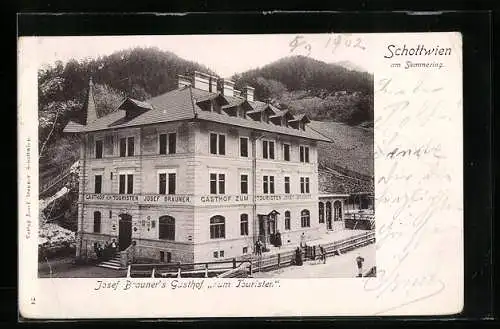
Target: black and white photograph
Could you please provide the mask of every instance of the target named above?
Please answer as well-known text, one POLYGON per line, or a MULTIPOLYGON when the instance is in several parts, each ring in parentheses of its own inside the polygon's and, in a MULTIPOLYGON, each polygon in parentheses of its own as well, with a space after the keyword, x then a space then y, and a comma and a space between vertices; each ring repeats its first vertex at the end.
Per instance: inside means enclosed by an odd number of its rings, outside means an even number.
POLYGON ((374 177, 374 88, 372 68, 368 58, 348 56, 335 49, 344 38, 361 49, 365 46, 360 38, 331 34, 305 35, 272 35, 69 37, 43 39, 43 61, 38 69, 39 220, 38 271, 39 278, 159 277, 172 278, 354 278, 376 276, 374 177), (312 50, 312 41, 322 45, 321 51, 312 50))
MULTIPOLYGON (((420 315, 453 314, 463 309, 463 152, 462 91, 462 34, 455 32, 391 33, 339 33, 326 29, 317 33, 196 32, 179 26, 179 33, 148 35, 135 30, 121 35, 84 33, 25 35, 18 39, 19 285, 20 314, 27 319, 155 318, 420 315), (341 296, 341 302, 334 302, 330 296, 341 296)), ((161 22, 197 22, 198 16, 162 18, 161 22)))

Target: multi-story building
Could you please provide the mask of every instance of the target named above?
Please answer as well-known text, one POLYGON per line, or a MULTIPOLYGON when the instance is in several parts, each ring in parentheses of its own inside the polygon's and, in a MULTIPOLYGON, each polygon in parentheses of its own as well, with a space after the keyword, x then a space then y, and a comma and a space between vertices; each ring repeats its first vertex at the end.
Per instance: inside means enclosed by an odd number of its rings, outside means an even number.
POLYGON ((283 244, 298 244, 302 232, 307 239, 315 238, 326 226, 318 221, 318 172, 317 141, 330 141, 308 127, 308 118, 304 115, 295 115, 265 102, 254 100, 253 88, 247 86, 243 92, 235 90, 233 81, 224 80, 218 91, 216 78, 196 71, 193 77, 179 76, 179 88, 143 102, 127 97, 114 112, 98 118, 94 101, 92 80, 89 86, 86 122, 82 124, 71 122, 64 128, 66 133, 76 133, 81 136, 78 235, 77 256, 93 254, 93 243, 116 239, 122 251, 134 241, 136 256, 152 260, 168 262, 200 262, 238 256, 252 252, 257 238, 270 246, 278 231, 283 244))

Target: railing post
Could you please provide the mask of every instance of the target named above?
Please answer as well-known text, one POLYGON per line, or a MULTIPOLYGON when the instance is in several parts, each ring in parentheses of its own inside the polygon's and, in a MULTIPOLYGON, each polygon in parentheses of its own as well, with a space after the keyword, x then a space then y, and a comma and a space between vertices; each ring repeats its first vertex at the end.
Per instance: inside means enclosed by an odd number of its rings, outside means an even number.
POLYGON ((277 264, 278 270, 280 268, 281 256, 280 252, 279 254, 278 252, 278 260, 277 264))
POLYGON ((181 269, 179 266, 178 269, 177 278, 181 278, 181 269))
POLYGON ((233 266, 232 264, 234 270, 236 267, 236 258, 233 257, 233 266))
POLYGON ((155 278, 155 267, 153 267, 152 271, 151 278, 155 278))
POLYGON ((205 263, 205 278, 208 278, 208 263, 205 263))
POLYGON ((130 278, 131 276, 130 277, 131 271, 131 265, 129 265, 127 271, 127 276, 125 277, 130 278))

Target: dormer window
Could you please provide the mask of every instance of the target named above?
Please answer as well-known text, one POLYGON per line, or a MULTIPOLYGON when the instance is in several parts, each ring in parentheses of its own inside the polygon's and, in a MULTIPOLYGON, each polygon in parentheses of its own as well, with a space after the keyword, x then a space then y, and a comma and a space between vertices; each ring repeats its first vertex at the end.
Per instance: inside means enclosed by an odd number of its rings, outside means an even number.
POLYGON ((261 118, 262 122, 268 123, 269 121, 269 117, 267 113, 266 112, 262 112, 261 118))

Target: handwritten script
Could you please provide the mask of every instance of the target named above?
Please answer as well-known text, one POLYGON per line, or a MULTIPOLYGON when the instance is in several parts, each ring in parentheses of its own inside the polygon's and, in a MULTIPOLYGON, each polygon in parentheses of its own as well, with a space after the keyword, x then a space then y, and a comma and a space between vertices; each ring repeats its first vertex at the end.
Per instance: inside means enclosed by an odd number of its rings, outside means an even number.
POLYGON ((377 277, 366 279, 364 286, 365 291, 373 293, 377 299, 389 300, 376 314, 389 313, 440 294, 446 287, 445 281, 439 275, 443 265, 433 257, 425 257, 434 251, 427 248, 428 242, 439 238, 446 228, 440 221, 444 221, 453 212, 457 210, 456 203, 450 193, 455 177, 448 171, 450 146, 443 138, 443 134, 453 121, 453 109, 461 108, 461 102, 450 98, 443 81, 424 74, 418 74, 416 79, 409 80, 407 76, 391 77, 382 77, 375 81, 375 96, 383 106, 375 118, 375 159, 382 165, 375 167, 377 172, 375 209, 377 218, 384 217, 376 227, 377 251, 383 250, 383 261, 377 260, 377 277), (428 263, 424 260, 433 258, 428 263))

